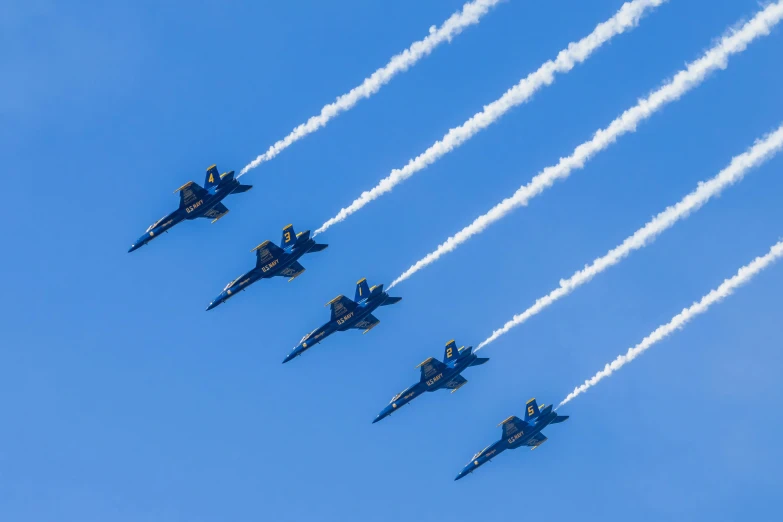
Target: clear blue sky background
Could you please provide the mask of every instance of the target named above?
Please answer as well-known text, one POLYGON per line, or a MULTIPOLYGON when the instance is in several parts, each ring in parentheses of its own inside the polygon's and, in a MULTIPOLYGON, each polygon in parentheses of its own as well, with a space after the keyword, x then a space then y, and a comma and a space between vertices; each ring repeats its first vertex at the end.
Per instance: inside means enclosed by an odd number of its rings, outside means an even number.
POLYGON ((551 404, 776 241, 782 232, 783 158, 776 158, 648 247, 484 350, 491 362, 466 374, 470 383, 456 394, 430 393, 378 425, 370 422, 392 395, 419 379, 415 364, 442 353, 445 341, 476 345, 497 327, 720 169, 783 119, 782 30, 757 42, 685 98, 667 107, 565 181, 393 291, 405 300, 378 313, 382 323, 367 336, 354 331, 334 336, 291 364, 279 364, 302 335, 329 318, 324 304, 340 292, 352 296, 356 279, 388 283, 413 262, 581 142, 704 50, 731 25, 757 11, 757 0, 673 0, 467 144, 322 236, 331 248, 303 260, 308 272, 294 282, 264 281, 209 314, 203 309, 226 283, 255 263, 250 249, 267 238, 278 242, 283 225, 313 229, 381 179, 620 8, 621 0, 508 1, 353 110, 242 179, 256 188, 226 201, 232 213, 213 226, 206 220, 186 223, 132 255, 125 251, 149 224, 178 205, 172 191, 190 179, 202 182, 206 166, 236 170, 458 9, 463 1, 329 2, 54 2, 34 0, 0 6, 0 146, 4 163, 4 234, 0 267, 0 412, 0 519, 17 522, 497 520, 503 518, 612 521, 777 519, 783 479, 780 431, 783 266, 774 266, 719 306, 562 410, 572 420, 547 430, 550 441, 537 451, 510 451, 461 482, 451 480, 474 453, 500 437, 498 421, 521 412, 528 397, 551 404))

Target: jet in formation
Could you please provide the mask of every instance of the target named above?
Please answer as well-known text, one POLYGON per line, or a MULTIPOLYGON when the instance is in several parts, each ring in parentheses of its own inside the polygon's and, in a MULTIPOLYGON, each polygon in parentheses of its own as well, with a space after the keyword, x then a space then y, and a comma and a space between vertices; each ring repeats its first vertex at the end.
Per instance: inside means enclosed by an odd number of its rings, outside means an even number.
POLYGON ((325 305, 331 307, 331 316, 330 321, 312 331, 303 337, 299 343, 285 359, 283 363, 289 362, 326 338, 335 332, 353 329, 360 329, 366 333, 376 326, 380 321, 372 313, 377 307, 398 303, 402 298, 389 296, 383 289, 383 284, 369 288, 365 278, 356 283, 355 297, 353 301, 341 294, 325 305))
POLYGON ((461 374, 466 368, 483 364, 487 362, 490 358, 481 358, 474 354, 471 347, 466 347, 457 348, 455 341, 451 340, 446 344, 443 362, 431 357, 419 364, 416 368, 420 368, 421 373, 420 381, 394 396, 390 402, 376 417, 373 422, 377 422, 388 416, 423 393, 435 391, 441 389, 450 389, 452 393, 468 382, 461 374))
POLYGON ((568 419, 568 416, 558 416, 551 405, 539 409, 535 399, 531 399, 526 405, 525 420, 512 415, 498 425, 502 427, 502 439, 490 445, 476 454, 454 479, 458 480, 473 472, 479 467, 507 449, 514 449, 524 445, 535 449, 546 441, 547 437, 543 435, 542 430, 548 425, 562 422, 568 419))
POLYGON ((306 270, 297 260, 305 254, 319 252, 327 248, 328 244, 318 244, 310 236, 310 230, 296 234, 292 225, 288 224, 283 230, 281 243, 279 247, 268 240, 257 246, 251 252, 256 252, 256 267, 232 281, 222 291, 208 306, 206 310, 211 310, 247 288, 256 281, 277 276, 288 277, 290 282, 306 270))
POLYGON ((180 201, 179 208, 160 219, 148 227, 145 233, 130 247, 129 252, 135 251, 185 219, 191 220, 198 218, 211 218, 213 223, 230 211, 222 204, 222 200, 230 194, 245 192, 251 189, 252 185, 242 185, 234 176, 234 170, 220 175, 215 165, 207 168, 205 188, 192 181, 187 183, 175 191, 180 193, 180 201))

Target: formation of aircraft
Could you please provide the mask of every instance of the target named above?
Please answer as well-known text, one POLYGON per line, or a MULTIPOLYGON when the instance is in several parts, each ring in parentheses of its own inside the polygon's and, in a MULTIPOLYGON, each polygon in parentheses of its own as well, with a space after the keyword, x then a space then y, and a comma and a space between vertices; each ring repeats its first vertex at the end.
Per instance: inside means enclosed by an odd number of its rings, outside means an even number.
POLYGON ((510 416, 497 426, 502 426, 502 438, 475 454, 469 463, 459 473, 454 480, 460 480, 507 449, 515 449, 522 446, 529 446, 532 451, 549 439, 541 432, 548 425, 563 422, 570 417, 557 415, 551 404, 539 410, 535 398, 527 401, 524 421, 515 416, 510 416))
POLYGON ((483 364, 487 362, 490 358, 481 358, 472 353, 472 347, 463 347, 457 348, 455 341, 451 340, 446 344, 443 363, 431 357, 419 364, 416 368, 420 368, 421 373, 419 382, 407 388, 393 397, 390 402, 374 419, 373 423, 380 421, 425 392, 431 392, 442 389, 450 389, 452 394, 468 382, 461 374, 466 368, 483 364))
POLYGON ((366 279, 360 279, 356 285, 355 297, 353 301, 343 295, 338 296, 325 305, 331 307, 331 316, 328 322, 305 335, 299 343, 283 361, 285 363, 292 360, 337 331, 345 331, 351 329, 360 329, 365 334, 381 322, 371 313, 380 306, 392 305, 398 302, 403 298, 389 296, 383 289, 383 283, 369 288, 366 279))
POLYGON ((234 177, 234 171, 219 174, 215 164, 207 169, 204 188, 191 180, 173 192, 181 194, 179 208, 163 217, 148 227, 144 234, 136 242, 132 244, 128 252, 132 252, 140 248, 184 220, 190 220, 198 218, 212 218, 212 224, 230 212, 221 202, 230 194, 237 194, 250 190, 253 185, 242 185, 234 177))
POLYGON ((328 244, 318 244, 310 236, 310 230, 296 234, 292 225, 288 224, 283 230, 281 243, 279 247, 268 240, 255 247, 251 252, 256 252, 256 266, 229 283, 223 290, 208 306, 206 310, 211 310, 247 288, 258 280, 277 276, 288 277, 290 282, 301 275, 306 270, 298 261, 304 254, 319 252, 327 248, 328 244))
MULTIPOLYGON (((283 229, 280 247, 268 240, 255 247, 251 252, 256 252, 256 266, 228 284, 206 309, 211 310, 243 291, 258 280, 280 276, 294 280, 306 270, 298 261, 305 254, 319 252, 327 248, 327 244, 316 243, 309 230, 296 234, 292 225, 288 225, 283 229)), ((215 222, 229 212, 222 202, 228 195, 249 191, 253 186, 240 184, 232 170, 221 175, 213 164, 207 171, 204 189, 192 180, 176 190, 180 195, 180 207, 157 221, 130 247, 129 252, 135 251, 182 221, 205 217, 215 222)), ((357 281, 354 301, 341 294, 326 304, 331 307, 331 316, 328 322, 305 335, 282 362, 289 362, 336 332, 357 329, 367 333, 381 322, 372 314, 377 308, 399 302, 403 298, 390 296, 383 289, 383 284, 370 287, 365 278, 357 281)), ((420 369, 420 380, 395 396, 372 422, 380 421, 425 392, 448 389, 453 393, 468 382, 462 375, 465 369, 486 363, 489 359, 476 356, 471 346, 458 348, 452 339, 446 344, 443 362, 431 357, 416 366, 420 369)), ((524 421, 512 415, 502 422, 503 437, 475 455, 454 480, 463 478, 505 450, 525 446, 535 449, 548 439, 541 431, 548 425, 562 422, 569 417, 557 415, 551 405, 539 409, 534 398, 527 402, 524 421)))

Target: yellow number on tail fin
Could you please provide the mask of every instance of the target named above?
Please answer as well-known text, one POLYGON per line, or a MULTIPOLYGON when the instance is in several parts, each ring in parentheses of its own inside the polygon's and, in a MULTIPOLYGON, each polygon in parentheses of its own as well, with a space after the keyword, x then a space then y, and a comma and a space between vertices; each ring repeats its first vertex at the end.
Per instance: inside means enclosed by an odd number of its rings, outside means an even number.
POLYGON ((285 241, 288 242, 291 240, 291 236, 289 231, 287 231, 284 233, 285 239, 285 241))
POLYGON ((446 356, 447 358, 451 358, 452 356, 453 350, 450 346, 448 349, 447 347, 446 356))
POLYGON ((532 417, 534 414, 534 409, 532 405, 530 405, 529 407, 528 405, 527 411, 528 415, 532 417))
POLYGON ((213 174, 210 174, 209 181, 209 183, 214 183, 214 178, 213 174))

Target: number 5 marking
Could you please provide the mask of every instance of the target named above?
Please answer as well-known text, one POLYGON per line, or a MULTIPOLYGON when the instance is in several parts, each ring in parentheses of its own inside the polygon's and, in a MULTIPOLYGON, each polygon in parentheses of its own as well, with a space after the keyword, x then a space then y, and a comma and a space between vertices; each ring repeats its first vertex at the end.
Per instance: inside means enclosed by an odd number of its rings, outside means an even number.
POLYGON ((532 417, 534 414, 534 409, 532 405, 530 406, 528 406, 527 411, 528 415, 532 417))

